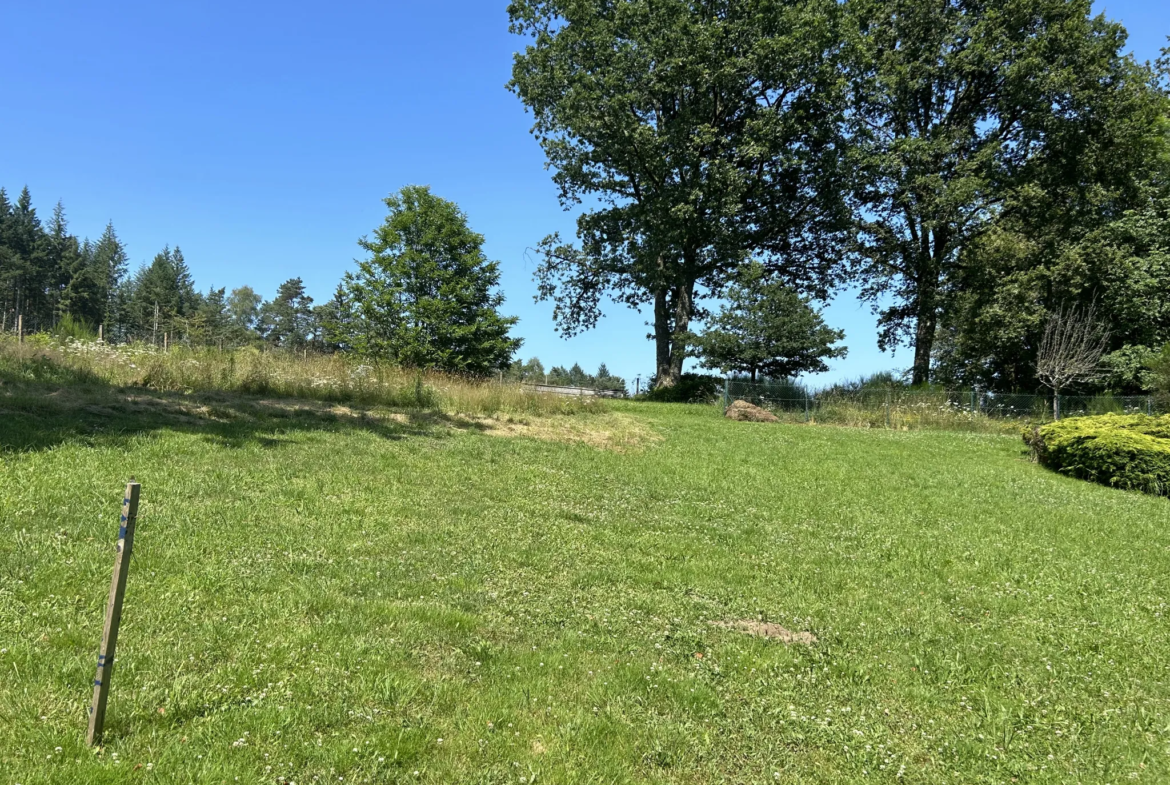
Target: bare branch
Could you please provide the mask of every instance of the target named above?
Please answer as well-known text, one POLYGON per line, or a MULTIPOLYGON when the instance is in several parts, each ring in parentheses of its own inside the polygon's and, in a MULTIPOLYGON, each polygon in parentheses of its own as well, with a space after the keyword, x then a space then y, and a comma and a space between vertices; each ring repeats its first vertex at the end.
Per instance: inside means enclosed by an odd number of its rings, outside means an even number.
POLYGON ((1098 321, 1095 304, 1083 310, 1077 306, 1069 308, 1062 307, 1048 317, 1038 354, 1036 366, 1037 378, 1058 395, 1063 390, 1074 385, 1093 381, 1102 377, 1106 372, 1100 361, 1107 349, 1110 335, 1106 327, 1098 321))

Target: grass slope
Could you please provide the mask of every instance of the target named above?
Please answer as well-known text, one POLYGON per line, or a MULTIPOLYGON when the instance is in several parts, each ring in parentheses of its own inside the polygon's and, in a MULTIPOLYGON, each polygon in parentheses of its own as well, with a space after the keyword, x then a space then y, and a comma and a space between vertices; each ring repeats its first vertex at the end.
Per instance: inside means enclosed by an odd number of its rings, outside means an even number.
POLYGON ((491 424, 297 411, 262 401, 89 403, 47 395, 0 403, 0 444, 23 448, 0 453, 0 515, 8 534, 0 546, 0 783, 734 782, 1163 782, 1170 778, 1170 629, 1165 618, 1170 572, 1170 502, 1062 478, 1025 461, 1018 438, 928 432, 909 433, 727 423, 711 408, 625 404, 590 427, 625 430, 625 438, 589 443, 556 423, 514 423, 514 437, 493 438, 491 424), (132 474, 144 493, 104 749, 96 754, 83 746, 85 715, 109 576, 121 485, 132 474), (818 636, 813 646, 759 639, 711 622, 761 619, 818 636))

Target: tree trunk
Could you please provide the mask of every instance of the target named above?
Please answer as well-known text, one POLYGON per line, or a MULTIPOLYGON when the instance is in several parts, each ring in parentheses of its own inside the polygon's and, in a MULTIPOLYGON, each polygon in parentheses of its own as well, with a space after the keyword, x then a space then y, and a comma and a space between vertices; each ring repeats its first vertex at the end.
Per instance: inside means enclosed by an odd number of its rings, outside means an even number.
POLYGON ((684 361, 687 355, 687 336, 690 321, 693 311, 693 294, 694 284, 690 282, 684 282, 676 286, 674 293, 673 312, 673 326, 670 365, 672 380, 671 384, 677 383, 682 374, 684 361))
POLYGON ((912 375, 912 385, 917 386, 928 384, 930 377, 930 369, 931 357, 936 326, 936 316, 932 310, 929 314, 920 313, 917 319, 915 342, 915 354, 912 375))
POLYGON ((656 350, 656 374, 655 387, 672 387, 676 380, 671 376, 671 341, 670 314, 666 287, 664 285, 655 291, 654 312, 654 334, 656 350))
POLYGON ((932 351, 937 327, 937 318, 936 295, 938 284, 938 273, 928 259, 918 281, 919 292, 915 306, 915 320, 914 363, 912 371, 912 385, 917 386, 928 384, 930 380, 932 351))

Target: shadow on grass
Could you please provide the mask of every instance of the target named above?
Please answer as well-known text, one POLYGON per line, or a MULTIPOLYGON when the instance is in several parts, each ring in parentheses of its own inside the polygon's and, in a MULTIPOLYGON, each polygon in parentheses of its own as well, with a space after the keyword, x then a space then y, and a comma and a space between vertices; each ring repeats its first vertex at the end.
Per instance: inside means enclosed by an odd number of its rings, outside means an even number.
POLYGON ((448 434, 454 429, 486 430, 484 424, 430 410, 389 410, 305 400, 283 399, 221 392, 167 393, 144 389, 111 386, 86 375, 73 375, 57 367, 43 376, 13 373, 0 367, 0 453, 46 450, 64 443, 80 443, 95 446, 115 446, 136 436, 162 431, 194 433, 229 449, 255 445, 265 448, 278 448, 287 441, 283 436, 297 432, 322 431, 364 431, 389 440, 448 434))

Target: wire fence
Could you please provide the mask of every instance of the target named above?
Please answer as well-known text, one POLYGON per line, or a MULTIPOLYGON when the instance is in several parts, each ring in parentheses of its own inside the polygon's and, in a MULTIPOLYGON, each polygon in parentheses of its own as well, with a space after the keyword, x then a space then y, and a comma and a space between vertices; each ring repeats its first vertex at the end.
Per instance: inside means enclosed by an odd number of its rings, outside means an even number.
POLYGON ((766 409, 786 420, 835 423, 867 427, 882 427, 899 429, 938 428, 998 429, 1006 425, 1045 422, 1060 418, 1109 414, 1161 414, 1167 411, 1166 401, 1153 396, 1063 395, 1006 394, 977 390, 918 390, 892 387, 888 388, 836 389, 813 392, 785 382, 755 382, 732 379, 726 381, 722 395, 724 407, 736 400, 743 400, 766 409))

